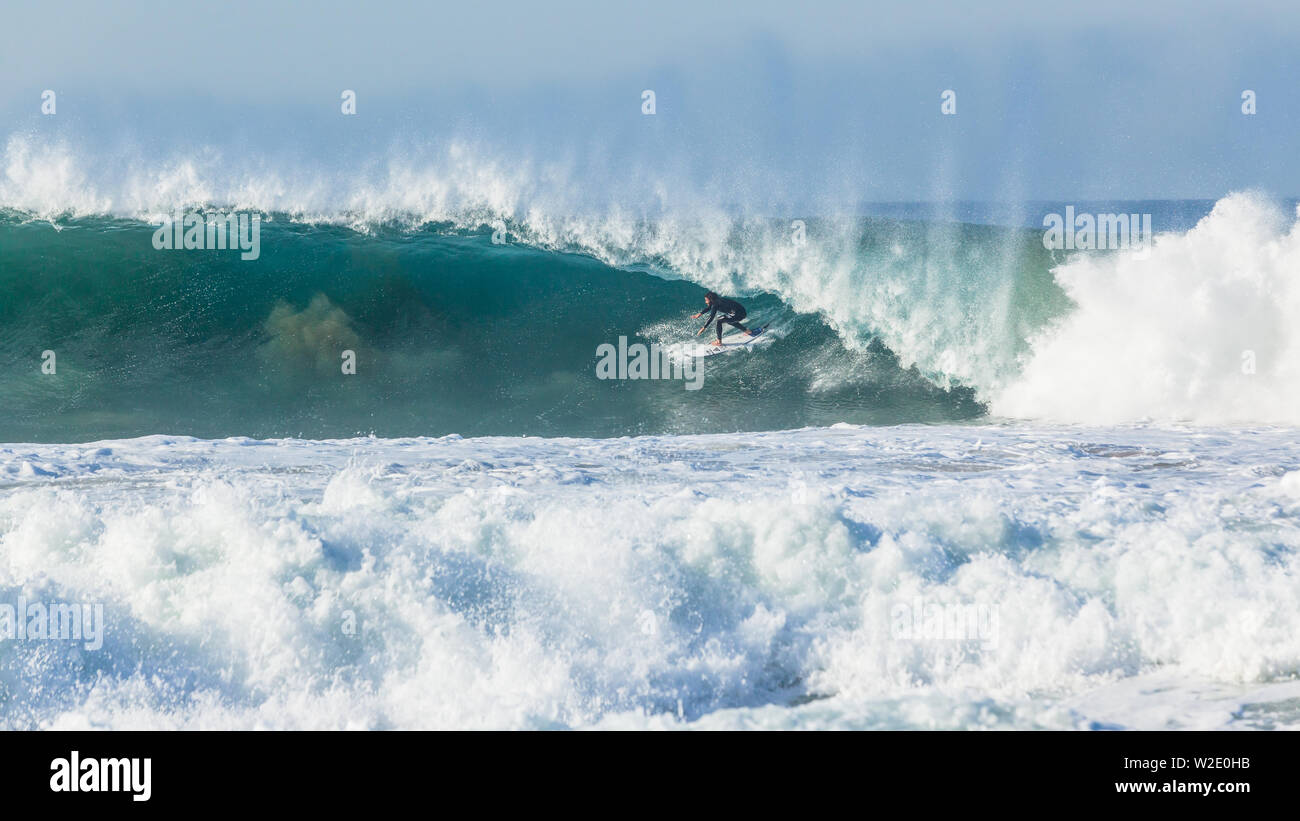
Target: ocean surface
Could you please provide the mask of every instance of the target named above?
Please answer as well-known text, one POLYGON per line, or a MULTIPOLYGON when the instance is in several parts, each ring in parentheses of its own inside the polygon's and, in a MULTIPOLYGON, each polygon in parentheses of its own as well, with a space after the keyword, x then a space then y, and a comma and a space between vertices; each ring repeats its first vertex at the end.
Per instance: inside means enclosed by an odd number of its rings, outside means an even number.
POLYGON ((864 205, 842 215, 720 207, 650 211, 557 207, 511 194, 483 168, 426 179, 392 171, 342 192, 240 182, 85 177, 73 159, 11 138, 0 183, 0 443, 0 538, 0 600, 103 604, 104 642, 0 638, 0 728, 1300 728, 1300 238, 1295 204, 1244 191, 1212 201, 1095 204, 1095 212, 1152 212, 1157 238, 1146 252, 1046 251, 1041 220, 1064 203, 864 205), (601 380, 596 369, 602 344, 691 342, 706 287, 740 299, 774 338, 767 346, 705 361, 698 391, 677 380, 601 380), (257 260, 230 251, 154 249, 157 220, 177 207, 242 209, 261 219, 257 260), (341 351, 355 354, 356 373, 343 373, 341 351))

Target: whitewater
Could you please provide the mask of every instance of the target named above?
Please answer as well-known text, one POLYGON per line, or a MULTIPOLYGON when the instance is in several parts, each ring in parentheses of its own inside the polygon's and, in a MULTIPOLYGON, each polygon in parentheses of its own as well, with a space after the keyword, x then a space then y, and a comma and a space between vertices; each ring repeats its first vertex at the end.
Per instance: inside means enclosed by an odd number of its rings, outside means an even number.
POLYGON ((605 439, 204 440, 157 436, 116 442, 0 448, 0 597, 104 603, 110 631, 99 654, 70 642, 0 643, 0 713, 7 728, 1255 728, 1300 726, 1300 613, 1295 600, 1300 541, 1300 453, 1291 431, 1266 429, 1173 430, 981 425, 823 428, 769 433, 605 439), (974 636, 899 634, 899 620, 973 606, 989 609, 993 631, 974 636))

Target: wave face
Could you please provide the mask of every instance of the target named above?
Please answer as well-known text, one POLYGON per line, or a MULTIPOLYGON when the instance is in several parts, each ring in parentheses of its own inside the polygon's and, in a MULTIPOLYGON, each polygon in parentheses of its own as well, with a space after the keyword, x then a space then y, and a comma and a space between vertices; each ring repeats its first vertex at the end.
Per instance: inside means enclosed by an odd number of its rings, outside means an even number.
POLYGON ((1300 566, 1300 453, 1291 430, 1087 430, 1019 425, 838 427, 789 432, 600 439, 448 438, 325 442, 151 437, 93 445, 0 445, 0 602, 103 604, 102 648, 71 641, 0 640, 0 728, 529 728, 576 727, 837 728, 1300 728, 1300 610, 1294 604, 1300 566))

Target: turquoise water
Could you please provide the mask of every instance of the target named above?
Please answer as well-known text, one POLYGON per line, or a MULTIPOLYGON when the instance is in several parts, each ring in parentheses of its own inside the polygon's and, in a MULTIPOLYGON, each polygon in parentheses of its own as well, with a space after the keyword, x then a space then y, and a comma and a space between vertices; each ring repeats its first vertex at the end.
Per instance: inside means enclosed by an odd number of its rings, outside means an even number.
MULTIPOLYGON (((969 420, 985 413, 972 386, 937 384, 899 358, 869 327, 836 330, 820 310, 797 309, 764 287, 736 287, 752 318, 774 327, 777 339, 759 355, 715 357, 704 363, 703 389, 688 392, 681 381, 601 381, 596 374, 597 348, 618 339, 667 345, 692 339, 704 290, 663 260, 633 258, 618 266, 574 249, 493 244, 490 229, 462 230, 443 225, 369 230, 296 223, 269 215, 261 226, 259 259, 244 262, 236 251, 154 249, 152 225, 135 219, 83 218, 49 222, 0 220, 0 352, 7 412, 0 421, 0 441, 80 441, 164 432, 187 435, 327 438, 360 435, 611 435, 777 429, 842 422, 881 424, 969 420), (356 374, 343 374, 344 350, 356 354, 356 374), (55 373, 41 372, 44 351, 54 351, 55 373)), ((929 247, 926 225, 870 219, 856 224, 851 238, 859 258, 852 277, 934 275, 932 257, 952 257, 952 249, 929 247), (898 271, 892 248, 909 244, 917 271, 898 271)), ((1062 302, 1040 258, 1017 286, 1037 289, 1041 304, 1016 305, 1029 327, 1010 329, 1017 339, 1062 302)), ((1032 252, 1033 235, 1016 230, 963 226, 963 236, 942 241, 995 248, 1011 240, 1032 252)), ((849 284, 833 295, 842 303, 868 299, 849 284)), ((977 287, 967 297, 977 311, 977 287)))

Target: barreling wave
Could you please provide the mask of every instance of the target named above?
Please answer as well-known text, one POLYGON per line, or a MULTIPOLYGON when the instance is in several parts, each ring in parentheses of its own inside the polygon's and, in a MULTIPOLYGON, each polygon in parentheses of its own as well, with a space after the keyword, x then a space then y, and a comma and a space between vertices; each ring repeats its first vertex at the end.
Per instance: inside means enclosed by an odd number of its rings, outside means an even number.
POLYGON ((243 263, 237 251, 155 251, 152 226, 137 221, 86 217, 58 223, 0 220, 6 262, 0 272, 0 343, 6 411, 0 430, 2 441, 82 441, 166 431, 209 437, 230 436, 335 438, 358 435, 612 435, 786 428, 849 421, 888 423, 974 418, 983 412, 970 389, 937 387, 878 342, 851 346, 818 316, 799 312, 770 291, 745 291, 745 302, 756 321, 777 325, 765 354, 714 358, 704 363, 703 390, 686 390, 682 380, 601 381, 595 371, 600 347, 626 337, 632 342, 668 344, 691 338, 703 289, 687 281, 608 265, 591 256, 492 242, 491 229, 464 232, 442 224, 413 231, 376 228, 366 235, 338 226, 300 224, 271 214, 260 226, 260 259, 243 263), (354 356, 356 374, 343 374, 343 352, 354 356), (51 353, 54 374, 42 370, 51 353))
POLYGON ((462 144, 338 173, 229 166, 218 151, 150 165, 128 159, 92 162, 67 145, 11 136, 0 178, 0 332, 12 413, 0 424, 0 440, 87 438, 152 433, 318 437, 427 434, 588 435, 769 429, 847 422, 874 424, 971 420, 986 415, 1085 422, 1300 423, 1296 373, 1300 296, 1290 273, 1300 269, 1296 220, 1262 195, 1232 194, 1186 233, 1161 233, 1150 252, 1053 256, 1035 229, 919 219, 761 214, 651 187, 639 207, 575 197, 562 167, 492 161, 462 144), (680 382, 600 382, 594 375, 595 349, 616 340, 669 343, 689 338, 702 286, 741 297, 757 320, 776 325, 778 340, 761 355, 714 358, 707 365, 705 391, 685 392, 680 382), (151 222, 178 209, 216 207, 262 212, 262 259, 250 264, 220 253, 154 251, 151 222), (358 374, 342 378, 337 353, 345 348, 358 354, 358 374), (59 356, 56 376, 40 373, 40 354, 50 349, 59 356))

